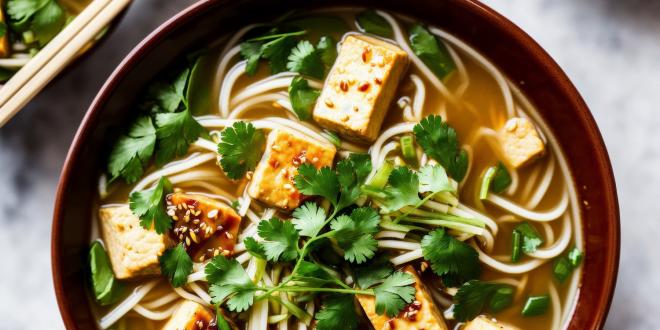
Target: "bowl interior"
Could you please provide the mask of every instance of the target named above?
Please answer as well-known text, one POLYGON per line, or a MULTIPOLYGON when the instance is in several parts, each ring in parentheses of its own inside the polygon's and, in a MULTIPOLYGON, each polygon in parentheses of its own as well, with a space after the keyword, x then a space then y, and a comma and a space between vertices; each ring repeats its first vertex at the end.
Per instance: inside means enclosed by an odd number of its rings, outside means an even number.
MULTIPOLYGON (((578 190, 582 213, 586 251, 583 274, 601 274, 583 279, 570 329, 600 328, 604 322, 614 288, 618 263, 619 237, 618 208, 614 183, 608 156, 596 125, 584 102, 566 76, 551 58, 528 36, 507 20, 476 1, 453 1, 419 0, 405 2, 390 0, 373 1, 361 0, 343 4, 353 6, 378 7, 414 17, 451 32, 488 57, 533 103, 558 140, 565 153, 578 190)), ((68 155, 62 174, 55 207, 52 242, 53 274, 58 303, 67 329, 96 327, 85 292, 87 255, 91 226, 90 222, 98 178, 102 170, 112 142, 123 130, 121 125, 137 114, 135 103, 148 83, 163 69, 188 50, 202 47, 208 41, 253 22, 263 21, 290 10, 306 8, 311 3, 298 0, 282 3, 254 0, 214 1, 208 0, 199 2, 166 23, 141 43, 122 63, 98 94, 81 125, 68 155)), ((341 6, 343 2, 321 0, 313 2, 313 6, 341 6)))

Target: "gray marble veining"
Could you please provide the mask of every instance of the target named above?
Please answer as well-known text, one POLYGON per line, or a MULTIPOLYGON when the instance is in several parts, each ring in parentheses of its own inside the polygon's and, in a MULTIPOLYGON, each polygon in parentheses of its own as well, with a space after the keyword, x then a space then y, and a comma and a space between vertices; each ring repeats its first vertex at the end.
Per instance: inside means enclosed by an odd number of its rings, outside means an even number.
MULTIPOLYGON (((660 311, 660 261, 655 255, 655 240, 660 234, 660 127, 660 26, 660 2, 649 0, 507 0, 484 0, 519 25, 541 44, 565 70, 587 101, 601 129, 613 162, 619 193, 622 216, 622 252, 618 286, 606 329, 657 329, 655 311, 660 311)), ((138 0, 131 8, 119 27, 92 57, 87 58, 38 97, 8 125, 0 130, 0 259, 2 266, 0 273, 0 329, 63 328, 54 298, 50 270, 50 226, 55 188, 63 161, 78 124, 94 96, 113 69, 134 45, 168 17, 191 4, 194 0, 138 0)))

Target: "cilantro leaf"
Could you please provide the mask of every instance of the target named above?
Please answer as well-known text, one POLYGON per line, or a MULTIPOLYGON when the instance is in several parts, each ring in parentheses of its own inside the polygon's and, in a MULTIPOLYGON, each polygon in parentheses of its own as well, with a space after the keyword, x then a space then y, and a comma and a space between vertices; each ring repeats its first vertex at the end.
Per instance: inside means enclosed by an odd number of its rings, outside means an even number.
POLYGON ((456 66, 445 45, 438 40, 433 34, 420 24, 415 24, 410 31, 410 45, 414 52, 435 75, 441 80, 445 78, 450 74, 455 71, 456 66))
POLYGON ((383 201, 383 209, 387 212, 391 212, 396 211, 405 206, 414 205, 420 202, 420 199, 418 194, 419 182, 419 178, 416 173, 405 167, 397 167, 390 173, 388 184, 384 189, 384 190, 388 197, 383 201))
POLYGON ((362 263, 373 257, 377 248, 377 243, 372 234, 378 231, 378 226, 380 221, 380 217, 374 209, 367 207, 364 207, 353 210, 350 216, 343 215, 338 217, 331 222, 331 229, 335 232, 334 237, 339 245, 345 252, 344 257, 347 261, 358 263, 362 263))
POLYGON ((451 286, 456 286, 461 284, 466 281, 478 278, 481 272, 478 254, 474 248, 467 244, 458 240, 446 233, 444 229, 439 228, 424 236, 421 242, 422 251, 425 260, 429 261, 432 269, 436 274, 442 277, 446 285, 451 286))
POLYGON ((339 183, 337 175, 332 170, 330 167, 323 167, 317 171, 313 165, 307 164, 302 164, 298 169, 298 174, 295 176, 294 181, 297 189, 302 193, 309 196, 320 196, 330 201, 333 205, 337 205, 337 196, 339 192, 339 183))
POLYGON ((285 33, 278 33, 278 29, 272 29, 269 33, 260 37, 250 39, 240 44, 240 54, 246 61, 246 71, 248 75, 254 75, 258 67, 260 58, 268 60, 272 75, 286 70, 287 66, 287 58, 295 44, 295 36, 301 35, 307 33, 304 31, 300 31, 285 33))
POLYGON ((319 79, 323 79, 325 72, 324 64, 319 53, 311 43, 306 40, 302 40, 292 50, 288 58, 287 68, 291 71, 300 73, 304 75, 319 79))
POLYGON ((159 261, 162 274, 170 280, 171 284, 175 287, 179 287, 187 283, 187 278, 192 272, 193 264, 192 260, 184 248, 183 244, 180 244, 175 247, 171 248, 164 252, 162 256, 159 257, 159 261))
POLYGON ((415 280, 411 274, 398 271, 388 277, 379 285, 373 288, 376 299, 376 305, 375 309, 377 314, 382 315, 384 314, 390 317, 396 317, 403 308, 414 300, 416 290, 414 286, 415 280))
POLYGON ((318 207, 315 203, 308 202, 294 210, 292 222, 298 231, 300 236, 312 237, 317 235, 323 227, 326 219, 326 214, 323 208, 318 207))
POLYGON ((154 229, 158 234, 162 234, 166 232, 170 229, 172 224, 171 218, 167 215, 165 205, 165 196, 172 192, 172 186, 169 180, 165 177, 161 177, 156 187, 151 190, 132 192, 129 197, 129 206, 132 212, 140 218, 140 225, 147 230, 151 229, 152 225, 154 229))
POLYGON ((187 68, 180 73, 172 83, 168 83, 161 81, 155 83, 151 85, 148 91, 148 97, 154 99, 158 105, 157 112, 176 112, 180 107, 181 103, 187 104, 187 98, 185 94, 189 79, 191 70, 187 68))
POLYGON ((112 181, 121 176, 128 183, 135 183, 143 173, 143 169, 147 164, 154 152, 156 141, 156 130, 153 125, 150 117, 145 116, 137 119, 130 128, 128 134, 121 137, 114 146, 109 157, 108 168, 112 181))
POLYGON ((352 153, 349 157, 338 162, 336 166, 336 170, 341 192, 337 208, 342 209, 356 202, 362 194, 360 187, 372 169, 371 157, 367 154, 352 153))
POLYGON ((320 94, 320 90, 310 87, 307 80, 300 76, 296 76, 292 81, 288 89, 289 96, 292 107, 299 119, 304 121, 312 119, 312 114, 313 108, 320 94))
POLYGON ((156 163, 160 165, 164 164, 174 158, 183 156, 187 153, 189 145, 197 140, 202 133, 204 129, 193 117, 188 109, 175 113, 158 113, 156 116, 156 124, 157 128, 156 132, 158 139, 158 148, 156 152, 156 163))
POLYGON ((266 255, 265 250, 262 244, 258 242, 252 237, 248 237, 243 240, 243 242, 247 251, 253 256, 259 258, 266 260, 267 260, 267 256, 266 255))
POLYGON ((115 303, 121 296, 124 291, 124 285, 115 278, 109 258, 106 251, 103 246, 98 240, 92 243, 89 253, 89 256, 91 279, 93 289, 94 297, 99 304, 103 306, 109 305, 115 303))
POLYGON ((252 281, 240 264, 234 259, 228 259, 221 255, 215 257, 206 265, 205 269, 206 277, 210 285, 209 292, 212 298, 212 304, 220 304, 226 301, 228 309, 232 311, 239 312, 245 311, 253 304, 255 292, 258 288, 252 281))
POLYGON ((365 32, 389 38, 393 38, 393 30, 391 26, 385 18, 381 16, 373 10, 367 10, 358 14, 356 17, 357 22, 360 28, 365 32))
POLYGON ((320 39, 317 45, 317 50, 319 53, 322 61, 326 68, 327 69, 333 66, 337 56, 337 48, 335 40, 329 36, 324 36, 320 38, 320 39))
POLYGON ((261 57, 261 52, 262 42, 251 42, 247 41, 240 44, 240 53, 242 57, 246 60, 246 71, 248 75, 254 75, 258 67, 259 61, 261 57))
POLYGON ((269 66, 271 70, 271 74, 275 74, 286 70, 288 66, 287 60, 291 51, 295 44, 295 39, 290 36, 284 36, 266 43, 262 47, 262 57, 269 60, 269 66))
POLYGON ((221 133, 221 140, 218 146, 218 152, 221 156, 220 164, 223 170, 230 179, 239 179, 244 176, 247 171, 253 170, 260 159, 265 143, 265 136, 262 130, 257 130, 251 123, 239 122, 235 122, 232 127, 225 128, 221 133))
POLYGON ((445 122, 443 122, 441 117, 436 115, 430 115, 414 126, 413 130, 417 141, 427 155, 440 163, 454 179, 460 182, 466 175, 468 163, 467 153, 459 148, 456 131, 445 122))
MULTIPOLYGON (((500 296, 496 297, 498 301, 492 302, 494 296, 501 288, 512 288, 505 284, 486 282, 475 280, 471 280, 462 285, 454 297, 455 304, 454 307, 454 316, 458 321, 465 322, 473 319, 482 313, 486 306, 490 305, 496 311, 506 308, 502 305, 506 302, 499 301, 507 297, 500 296)), ((500 295, 504 293, 503 291, 500 295)))
POLYGON ((353 271, 354 276, 359 287, 363 289, 366 289, 376 284, 381 282, 391 274, 392 274, 394 270, 389 258, 386 254, 379 254, 367 262, 355 267, 353 271))
POLYGON ((314 263, 302 260, 297 271, 292 277, 292 280, 296 282, 299 286, 320 287, 340 281, 325 270, 320 266, 314 263))
POLYGON ((6 3, 6 10, 11 27, 19 32, 30 31, 34 33, 35 40, 39 43, 39 46, 43 47, 59 33, 64 26, 66 21, 66 15, 64 10, 60 4, 54 0, 8 0, 6 3))
POLYGON ((522 234, 523 238, 522 247, 524 252, 528 254, 530 253, 534 253, 537 249, 544 241, 540 234, 538 232, 529 222, 523 222, 514 227, 514 230, 518 230, 522 234))
POLYGON ((455 192, 454 188, 450 181, 444 168, 440 166, 432 166, 428 165, 421 168, 419 172, 419 192, 434 192, 432 193, 441 192, 455 192))
POLYGON ((315 317, 317 321, 316 325, 316 329, 321 330, 329 330, 344 329, 348 330, 357 328, 359 322, 357 314, 355 310, 354 299, 353 295, 340 294, 326 295, 322 301, 322 308, 316 313, 315 317))
POLYGON ((281 220, 275 217, 268 220, 262 220, 258 226, 258 234, 265 240, 261 243, 268 261, 288 261, 295 260, 298 256, 298 245, 299 236, 294 226, 291 222, 281 220))
POLYGON ((492 179, 490 189, 496 193, 500 193, 509 187, 512 182, 512 179, 508 171, 502 162, 498 162, 495 173, 492 179))

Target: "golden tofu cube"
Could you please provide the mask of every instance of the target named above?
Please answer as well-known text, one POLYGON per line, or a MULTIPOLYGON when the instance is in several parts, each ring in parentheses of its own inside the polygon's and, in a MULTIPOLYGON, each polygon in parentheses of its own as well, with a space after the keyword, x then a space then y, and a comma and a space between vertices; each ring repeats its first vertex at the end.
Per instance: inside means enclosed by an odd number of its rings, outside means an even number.
POLYGON ((414 276, 415 282, 415 300, 401 311, 397 317, 391 318, 386 315, 378 315, 375 311, 375 297, 368 295, 358 295, 357 298, 375 330, 403 329, 414 330, 446 330, 447 326, 441 313, 434 303, 430 295, 415 270, 412 266, 407 266, 402 270, 414 276))
POLYGON ((518 168, 530 163, 544 154, 545 150, 545 146, 533 124, 527 118, 511 118, 505 124, 500 133, 504 154, 509 164, 514 167, 518 168))
POLYGON ((300 165, 307 163, 319 168, 332 166, 336 150, 334 146, 328 143, 322 143, 300 134, 279 129, 275 129, 269 134, 265 153, 255 170, 248 191, 249 196, 268 205, 287 210, 292 210, 299 206, 305 198, 295 187, 294 178, 297 174, 297 170, 300 165))
POLYGON ((158 234, 153 230, 144 229, 140 224, 139 218, 133 214, 128 206, 120 206, 118 207, 104 207, 99 210, 99 214, 102 235, 116 278, 125 279, 148 275, 155 275, 160 274, 159 258, 172 243, 166 234, 158 234))
POLYGON ((321 94, 315 106, 313 114, 314 120, 320 125, 330 130, 339 132, 343 136, 350 138, 368 141, 374 141, 379 134, 383 122, 402 76, 408 65, 408 54, 397 46, 378 39, 361 35, 349 35, 343 41, 336 61, 328 76, 321 94))
POLYGON ((211 329, 214 324, 216 324, 214 312, 213 313, 200 304, 196 302, 188 300, 185 300, 177 309, 162 329, 163 330, 200 330, 211 329))
MULTIPOLYGON (((0 39, 0 58, 5 58, 9 56, 11 52, 11 47, 9 41, 9 29, 7 28, 4 34, 0 39)), ((4 14, 5 2, 4 0, 0 0, 0 23, 6 24, 6 20, 4 14)))
POLYGON ((215 200, 204 195, 192 194, 178 192, 170 194, 166 198, 168 213, 174 221, 172 232, 179 242, 183 242, 184 246, 195 262, 201 262, 220 254, 227 256, 232 255, 236 242, 241 219, 234 209, 224 203, 215 200))
POLYGON ((464 330, 517 330, 518 328, 512 326, 497 322, 495 319, 491 319, 484 315, 481 315, 471 321, 467 322, 463 329, 464 330))

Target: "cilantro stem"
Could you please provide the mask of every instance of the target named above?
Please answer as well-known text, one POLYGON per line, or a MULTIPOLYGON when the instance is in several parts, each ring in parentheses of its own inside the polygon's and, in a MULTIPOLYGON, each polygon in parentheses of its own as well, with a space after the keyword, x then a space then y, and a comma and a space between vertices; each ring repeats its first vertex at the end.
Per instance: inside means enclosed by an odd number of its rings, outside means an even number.
POLYGON ((415 210, 422 206, 425 203, 435 196, 438 192, 433 192, 424 197, 424 199, 423 199, 414 206, 414 208, 410 209, 398 216, 393 221, 395 224, 399 222, 402 218, 406 217, 415 210))
POLYGON ((298 36, 303 35, 307 33, 307 31, 303 30, 299 31, 286 33, 275 34, 269 35, 253 38, 247 41, 262 41, 280 38, 281 37, 294 36, 298 36))
POLYGON ((374 290, 360 290, 352 289, 330 288, 306 287, 290 286, 286 287, 274 287, 275 291, 292 292, 328 292, 337 293, 358 294, 375 295, 374 290))

